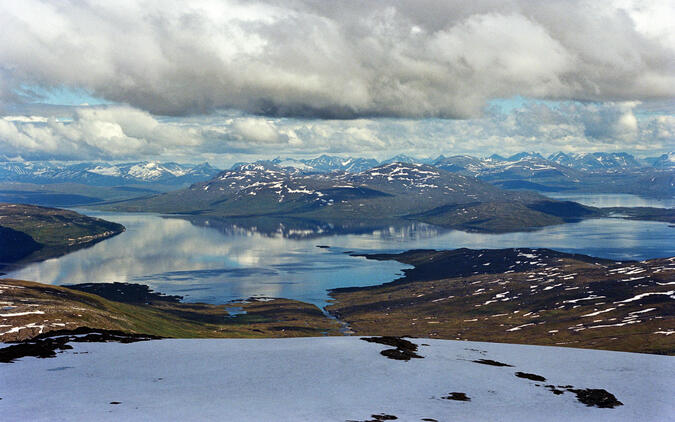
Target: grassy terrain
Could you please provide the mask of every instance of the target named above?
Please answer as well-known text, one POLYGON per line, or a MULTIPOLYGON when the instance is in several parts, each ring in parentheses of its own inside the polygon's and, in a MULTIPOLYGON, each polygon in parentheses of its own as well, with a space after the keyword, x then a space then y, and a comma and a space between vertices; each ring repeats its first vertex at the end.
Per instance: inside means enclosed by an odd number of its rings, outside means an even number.
POLYGON ((374 259, 395 259, 417 267, 405 271, 406 277, 385 285, 362 288, 337 289, 330 294, 335 300, 327 309, 350 326, 355 333, 361 335, 388 335, 563 346, 675 355, 675 330, 675 295, 671 284, 675 279, 675 258, 641 262, 619 263, 543 250, 511 250, 416 251, 399 255, 377 255, 374 259))
POLYGON ((288 299, 250 300, 222 305, 178 303, 170 299, 159 298, 146 303, 127 303, 105 299, 101 296, 64 287, 3 278, 0 282, 0 296, 4 310, 0 314, 0 341, 7 341, 27 339, 42 333, 62 329, 74 329, 78 327, 86 327, 180 338, 257 337, 277 337, 318 336, 326 334, 339 334, 340 324, 324 315, 316 306, 288 299), (226 309, 233 307, 240 307, 245 313, 232 316, 226 309))
POLYGON ((6 245, 0 252, 0 266, 15 262, 27 262, 55 257, 88 246, 124 231, 124 225, 82 215, 72 211, 27 205, 0 203, 0 239, 0 245, 6 245), (21 250, 20 255, 15 252, 21 250))

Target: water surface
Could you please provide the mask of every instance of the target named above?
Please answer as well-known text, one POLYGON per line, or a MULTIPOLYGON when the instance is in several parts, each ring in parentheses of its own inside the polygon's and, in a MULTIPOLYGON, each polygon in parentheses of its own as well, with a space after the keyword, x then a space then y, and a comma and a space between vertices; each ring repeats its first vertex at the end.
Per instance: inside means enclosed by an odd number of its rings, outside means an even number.
POLYGON ((675 229, 665 223, 603 218, 549 227, 538 231, 502 234, 484 234, 447 230, 421 223, 414 223, 373 228, 364 227, 344 229, 330 225, 304 224, 298 229, 288 223, 250 223, 208 219, 189 220, 149 214, 132 214, 83 211, 89 215, 97 216, 126 225, 126 232, 88 248, 57 258, 33 264, 9 274, 10 277, 57 284, 69 284, 93 282, 133 282, 147 284, 157 291, 184 296, 186 301, 217 303, 254 296, 283 297, 301 300, 323 306, 328 298, 326 290, 330 288, 379 284, 396 279, 407 266, 393 261, 373 261, 351 256, 344 252, 396 252, 412 249, 496 248, 519 247, 546 248, 616 259, 642 259, 675 255, 675 229))
POLYGON ((546 196, 556 199, 578 202, 585 205, 599 207, 644 207, 671 208, 675 207, 675 198, 646 198, 635 195, 627 194, 599 194, 577 193, 545 193, 546 196))

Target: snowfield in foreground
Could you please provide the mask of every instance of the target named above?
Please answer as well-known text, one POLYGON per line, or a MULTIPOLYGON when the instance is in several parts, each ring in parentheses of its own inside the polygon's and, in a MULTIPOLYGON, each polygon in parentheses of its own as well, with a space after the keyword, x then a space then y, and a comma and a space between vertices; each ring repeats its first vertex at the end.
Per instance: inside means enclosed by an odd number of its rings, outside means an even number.
POLYGON ((108 343, 71 343, 74 348, 49 359, 23 358, 13 363, 0 363, 0 413, 3 421, 52 420, 85 421, 184 420, 255 421, 350 421, 385 420, 383 415, 391 415, 402 421, 436 420, 441 421, 662 421, 675 420, 675 358, 666 356, 548 347, 457 341, 414 339, 422 359, 392 360, 379 353, 392 347, 363 341, 356 337, 325 337, 320 338, 270 339, 157 340, 130 344, 108 343), (588 407, 562 386, 577 389, 605 389, 624 404, 614 408, 588 407), (515 376, 516 372, 539 375, 547 381, 535 381, 515 376), (495 366, 476 363, 480 359, 498 361, 512 366, 495 366), (449 400, 453 393, 464 393, 471 401, 449 400), (564 393, 554 394, 546 385, 553 385, 564 393))

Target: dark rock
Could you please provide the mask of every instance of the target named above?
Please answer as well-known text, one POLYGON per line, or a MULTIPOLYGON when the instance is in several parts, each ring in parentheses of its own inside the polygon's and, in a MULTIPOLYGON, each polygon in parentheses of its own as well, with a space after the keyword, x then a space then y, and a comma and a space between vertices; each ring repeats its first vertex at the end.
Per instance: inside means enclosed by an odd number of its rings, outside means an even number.
POLYGON ((515 375, 520 378, 523 378, 535 381, 542 381, 540 382, 546 381, 546 378, 542 376, 535 374, 520 372, 516 372, 515 375))
POLYGON ((417 345, 409 341, 399 337, 387 336, 383 336, 381 337, 377 337, 361 338, 362 340, 375 343, 396 347, 396 349, 388 349, 381 351, 381 354, 391 359, 398 360, 408 361, 412 358, 424 358, 416 353, 418 348, 417 345))
POLYGON ((411 342, 400 337, 388 336, 383 336, 379 337, 366 337, 360 338, 365 341, 391 346, 401 349, 412 351, 417 351, 417 345, 411 342))
POLYGON ((578 389, 568 388, 568 391, 575 393, 578 400, 590 407, 595 406, 601 408, 612 408, 623 405, 623 403, 617 400, 617 398, 612 394, 603 389, 578 389))
POLYGON ((66 343, 73 342, 113 342, 128 343, 162 338, 157 336, 147 335, 111 330, 100 330, 87 327, 79 327, 74 330, 58 330, 39 335, 29 340, 22 341, 0 349, 0 362, 6 363, 10 363, 20 358, 29 356, 41 358, 51 358, 56 357, 57 351, 61 352, 73 348, 66 343))
POLYGON ((564 391, 557 388, 553 385, 545 385, 545 389, 546 388, 554 394, 556 395, 560 395, 564 393, 564 391))
POLYGON ((474 363, 476 363, 494 366, 501 367, 513 367, 513 365, 511 365, 493 360, 487 359, 479 359, 477 360, 473 360, 474 363))
POLYGON ((412 358, 423 358, 423 357, 407 350, 397 349, 387 349, 380 352, 382 355, 394 360, 399 360, 408 361, 412 358))
POLYGON ((374 414, 370 416, 374 419, 373 420, 372 422, 381 421, 391 420, 395 420, 399 419, 397 417, 393 415, 384 414, 380 414, 376 415, 374 414))
POLYGON ((52 358, 56 356, 56 350, 63 350, 72 349, 72 346, 65 344, 70 340, 66 337, 64 338, 47 339, 36 341, 29 341, 16 344, 0 349, 0 362, 6 363, 10 363, 17 359, 28 356, 31 356, 41 358, 52 358))
POLYGON ((370 419, 363 421, 357 421, 351 420, 346 422, 378 422, 391 420, 395 420, 399 419, 396 416, 382 413, 380 414, 375 414, 371 415, 371 419, 370 419))
POLYGON ((442 397, 442 399, 460 401, 470 401, 472 400, 468 397, 467 397, 465 393, 461 392, 453 392, 448 395, 449 396, 442 397))

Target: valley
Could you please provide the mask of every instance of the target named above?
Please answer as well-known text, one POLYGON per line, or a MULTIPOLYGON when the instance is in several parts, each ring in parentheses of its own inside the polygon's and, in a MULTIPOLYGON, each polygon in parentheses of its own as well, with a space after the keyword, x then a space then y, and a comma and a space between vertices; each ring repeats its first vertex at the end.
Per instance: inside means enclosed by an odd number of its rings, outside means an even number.
POLYGON ((0 316, 0 342, 20 341, 30 339, 53 332, 70 332, 82 328, 109 330, 171 338, 202 338, 281 337, 339 335, 341 327, 336 321, 326 317, 316 306, 293 300, 277 298, 253 298, 220 305, 197 303, 181 303, 176 296, 166 296, 152 292, 144 285, 119 283, 79 285, 67 287, 10 279, 0 279, 0 296, 2 300, 0 316), (93 287, 98 294, 88 293, 93 287))
POLYGON ((675 348, 671 335, 675 333, 675 292, 672 287, 675 279, 675 258, 622 262, 544 249, 415 250, 397 254, 367 254, 368 260, 395 260, 412 266, 402 278, 381 285, 332 289, 326 310, 338 320, 330 318, 314 305, 291 299, 256 297, 219 304, 185 303, 177 296, 166 296, 150 291, 147 286, 123 283, 53 286, 4 278, 0 286, 4 303, 0 336, 2 341, 27 339, 56 330, 83 328, 113 330, 165 337, 191 338, 206 337, 279 337, 339 335, 346 329, 351 335, 382 335, 559 346, 673 355, 675 348))

